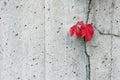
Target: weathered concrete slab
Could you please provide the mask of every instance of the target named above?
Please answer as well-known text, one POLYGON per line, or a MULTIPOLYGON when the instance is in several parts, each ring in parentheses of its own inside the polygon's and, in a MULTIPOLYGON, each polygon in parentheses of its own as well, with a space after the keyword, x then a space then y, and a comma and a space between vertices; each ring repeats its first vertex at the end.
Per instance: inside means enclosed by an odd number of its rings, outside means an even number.
POLYGON ((46 0, 46 21, 45 19, 46 24, 45 29, 46 27, 46 33, 45 37, 46 41, 46 80, 80 80, 78 79, 85 80, 86 78, 86 73, 85 64, 86 64, 84 52, 83 40, 76 39, 76 37, 70 38, 69 39, 69 35, 67 35, 69 27, 71 27, 76 21, 81 20, 85 20, 86 18, 86 12, 87 12, 85 8, 87 8, 87 4, 86 0, 85 1, 79 0, 58 0, 60 1, 54 0, 46 0))
POLYGON ((120 37, 119 25, 120 0, 0 0, 0 80, 120 80, 119 75, 120 77, 120 67, 119 63, 120 61, 119 57, 120 37), (93 23, 94 28, 95 30, 95 34, 92 40, 85 45, 83 39, 79 39, 75 37, 70 38, 68 32, 69 28, 79 20, 83 20, 84 22, 93 23), (88 62, 87 58, 85 54, 85 50, 90 56, 90 79, 88 78, 89 74, 88 75, 89 71, 86 71, 86 65, 88 62))
POLYGON ((120 57, 119 59, 120 53, 119 55, 120 47, 120 38, 116 37, 113 36, 112 41, 113 39, 112 46, 112 64, 111 68, 112 66, 111 73, 111 80, 119 80, 120 79, 119 75, 120 77, 120 71, 119 73, 120 70, 120 66, 119 68, 120 64, 119 65, 120 61, 120 57))
POLYGON ((119 69, 118 67, 119 63, 119 59, 117 57, 119 53, 118 51, 119 41, 119 27, 118 12, 120 11, 115 9, 118 8, 119 4, 119 1, 109 0, 108 1, 104 0, 92 0, 90 10, 89 22, 92 22, 95 28, 95 35, 91 42, 87 43, 87 51, 91 57, 90 59, 91 63, 91 80, 119 80, 119 69))
POLYGON ((65 37, 63 24, 64 16, 65 12, 64 14, 64 9, 63 2, 60 0, 59 1, 55 0, 46 0, 45 3, 46 3, 45 12, 46 12, 45 15, 45 23, 46 21, 45 28, 45 40, 46 52, 45 56, 46 55, 45 57, 46 61, 46 80, 63 80, 65 77, 65 37))
MULTIPOLYGON (((86 75, 87 77, 86 70, 86 62, 87 64, 86 56, 84 52, 85 52, 84 45, 84 43, 83 39, 79 39, 74 36, 73 38, 69 38, 68 40, 68 44, 66 46, 66 69, 67 67, 66 72, 67 72, 66 79, 67 80, 86 80, 86 75)), ((66 11, 65 9, 66 13, 66 26, 69 27, 71 26, 79 20, 83 20, 84 22, 86 21, 86 17, 88 5, 88 1, 86 0, 82 1, 84 0, 72 0, 70 1, 66 0, 65 5, 66 11)))
POLYGON ((44 0, 35 0, 37 1, 31 0, 26 0, 22 1, 18 0, 0 0, 0 65, 0 80, 44 80, 44 0))

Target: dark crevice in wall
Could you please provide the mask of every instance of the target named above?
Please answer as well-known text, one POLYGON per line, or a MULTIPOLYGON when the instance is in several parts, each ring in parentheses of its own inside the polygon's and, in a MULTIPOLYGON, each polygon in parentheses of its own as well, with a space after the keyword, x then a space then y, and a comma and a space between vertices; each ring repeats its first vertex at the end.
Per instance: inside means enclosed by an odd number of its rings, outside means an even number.
POLYGON ((120 35, 109 33, 103 33, 103 32, 99 30, 94 26, 95 30, 99 32, 99 34, 104 35, 112 36, 116 37, 120 37, 120 35))
POLYGON ((88 23, 89 18, 91 10, 91 4, 92 0, 89 0, 88 7, 87 16, 86 23, 88 23))
POLYGON ((86 42, 84 40, 84 44, 85 54, 87 58, 86 71, 86 80, 91 80, 90 73, 91 72, 90 67, 90 56, 88 54, 86 46, 86 42))
MULTIPOLYGON (((91 77, 90 72, 91 74, 90 65, 90 55, 88 54, 86 45, 85 36, 84 39, 84 46, 85 54, 87 59, 86 70, 86 80, 91 80, 91 77)), ((88 23, 89 17, 91 10, 90 6, 91 8, 91 4, 92 0, 89 0, 88 7, 87 16, 86 23, 88 23)))

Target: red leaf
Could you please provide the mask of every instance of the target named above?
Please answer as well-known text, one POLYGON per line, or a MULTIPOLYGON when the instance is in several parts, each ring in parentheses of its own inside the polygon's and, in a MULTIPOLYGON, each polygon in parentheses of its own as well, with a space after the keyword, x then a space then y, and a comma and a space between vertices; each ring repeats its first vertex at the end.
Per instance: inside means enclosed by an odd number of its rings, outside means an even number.
POLYGON ((86 26, 81 26, 81 32, 83 38, 86 34, 86 26))
POLYGON ((94 33, 94 30, 92 26, 92 24, 87 24, 87 27, 89 31, 91 34, 92 37, 94 33))
POLYGON ((94 28, 93 30, 92 24, 87 24, 86 27, 86 36, 85 34, 86 41, 92 40, 90 39, 92 38, 94 33, 94 28))
POLYGON ((77 37, 81 37, 81 32, 79 27, 77 27, 76 30, 76 35, 77 37))
POLYGON ((71 37, 75 34, 76 26, 76 25, 75 25, 71 27, 69 33, 70 31, 70 35, 71 37))
POLYGON ((84 22, 83 21, 79 21, 78 20, 77 25, 84 25, 84 22))
POLYGON ((77 25, 80 25, 81 32, 81 36, 84 37, 86 34, 86 26, 83 21, 79 21, 78 20, 77 25))
POLYGON ((80 36, 85 37, 86 42, 87 41, 91 40, 91 38, 92 38, 94 34, 94 30, 92 24, 84 24, 83 21, 78 21, 77 24, 76 24, 70 28, 70 36, 73 36, 75 33, 77 37, 82 37, 80 36))
POLYGON ((91 38, 91 34, 90 34, 88 29, 86 27, 86 33, 85 37, 86 41, 89 41, 91 38))

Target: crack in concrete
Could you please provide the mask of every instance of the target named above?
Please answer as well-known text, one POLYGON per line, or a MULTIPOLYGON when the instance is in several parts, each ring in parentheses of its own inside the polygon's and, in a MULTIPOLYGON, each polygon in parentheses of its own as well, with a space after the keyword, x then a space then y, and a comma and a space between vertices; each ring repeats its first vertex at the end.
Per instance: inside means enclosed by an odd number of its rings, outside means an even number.
MULTIPOLYGON (((84 38, 84 46, 85 54, 87 58, 86 71, 86 80, 91 80, 91 75, 90 77, 91 72, 90 67, 90 56, 87 52, 86 44, 85 37, 84 38)), ((91 4, 92 0, 89 0, 88 6, 88 10, 87 14, 86 25, 88 22, 91 9, 90 6, 91 8, 91 4)))
MULTIPOLYGON (((87 58, 86 71, 86 80, 91 80, 90 75, 91 70, 90 69, 90 57, 87 52, 86 43, 84 40, 84 44, 85 54, 87 58)), ((85 38, 84 37, 84 39, 85 39, 85 38)))
POLYGON ((90 9, 92 0, 89 0, 88 6, 88 10, 87 15, 86 23, 88 23, 90 13, 91 11, 91 7, 90 9))
POLYGON ((94 27, 97 32, 98 30, 99 34, 104 35, 112 36, 119 37, 120 37, 120 35, 118 35, 110 33, 104 33, 99 30, 95 27, 94 27))

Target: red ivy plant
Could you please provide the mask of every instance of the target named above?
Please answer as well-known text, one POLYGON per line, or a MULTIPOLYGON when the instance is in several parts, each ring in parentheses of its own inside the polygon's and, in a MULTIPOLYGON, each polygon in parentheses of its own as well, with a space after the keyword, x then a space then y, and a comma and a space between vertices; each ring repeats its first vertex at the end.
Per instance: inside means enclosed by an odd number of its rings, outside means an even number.
POLYGON ((94 30, 92 24, 84 24, 84 22, 82 21, 78 21, 76 24, 71 27, 69 31, 70 33, 71 38, 74 34, 79 38, 81 37, 85 37, 85 41, 87 42, 88 41, 92 39, 90 38, 92 38, 94 34, 94 30))

